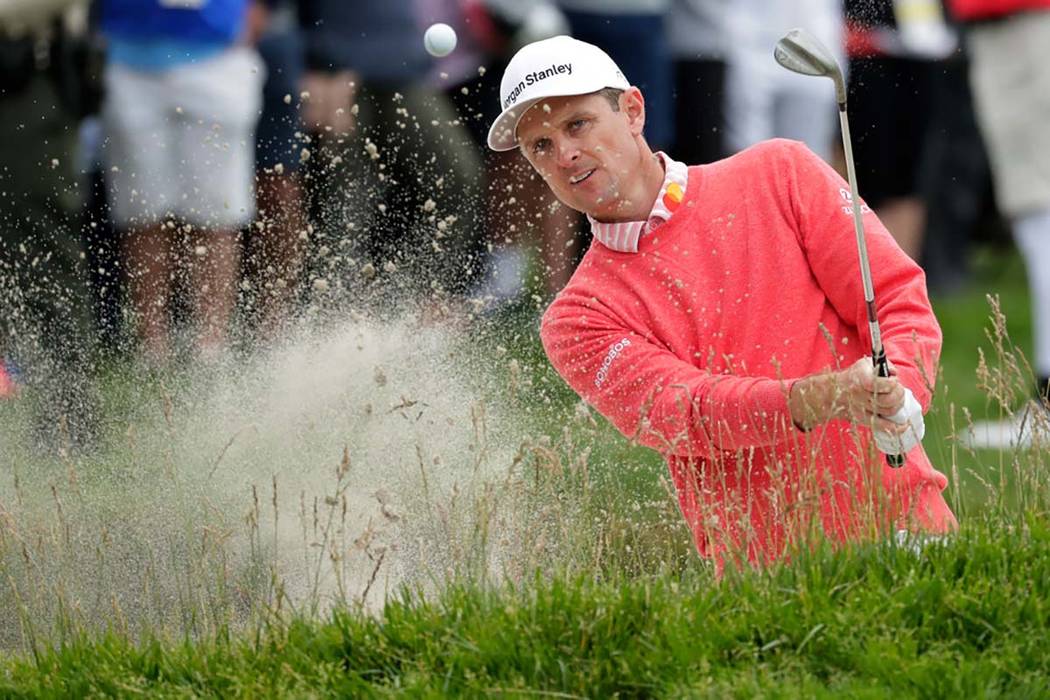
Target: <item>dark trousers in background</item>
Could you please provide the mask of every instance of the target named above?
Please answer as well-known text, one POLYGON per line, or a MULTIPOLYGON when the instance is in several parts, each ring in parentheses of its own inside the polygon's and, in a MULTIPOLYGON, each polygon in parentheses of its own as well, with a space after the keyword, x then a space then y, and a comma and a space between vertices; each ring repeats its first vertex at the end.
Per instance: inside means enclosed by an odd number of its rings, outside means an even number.
POLYGON ((119 237, 109 217, 104 173, 100 170, 94 170, 84 175, 85 187, 84 229, 88 278, 90 282, 93 317, 97 330, 100 349, 109 352, 120 352, 125 348, 127 339, 122 314, 124 279, 125 272, 121 263, 119 237))
MULTIPOLYGON (((964 288, 969 279, 969 262, 970 244, 979 232, 996 229, 981 223, 997 219, 988 160, 976 119, 969 79, 969 64, 964 54, 960 53, 942 64, 943 69, 933 84, 933 115, 928 136, 926 161, 919 177, 919 186, 927 205, 927 220, 922 259, 930 292, 948 294, 964 288)), ((1004 223, 999 223, 1004 240, 1010 239, 1004 223)))
POLYGON ((610 55, 623 72, 630 84, 638 86, 643 92, 646 102, 645 137, 654 150, 670 149, 674 135, 674 120, 672 63, 667 44, 663 14, 613 14, 566 11, 566 15, 575 38, 597 45, 610 55))
POLYGON ((692 60, 679 60, 675 62, 675 136, 672 157, 689 165, 708 163, 728 156, 725 134, 725 83, 726 63, 721 59, 696 59, 692 60))
POLYGON ((325 293, 347 293, 349 303, 364 303, 379 296, 363 288, 388 285, 393 302, 431 297, 435 291, 461 295, 469 289, 480 269, 482 232, 478 222, 481 200, 482 165, 479 151, 446 95, 418 86, 384 86, 364 84, 358 97, 357 126, 350 135, 318 134, 304 173, 304 185, 310 197, 310 216, 316 227, 316 240, 312 244, 309 276, 324 278, 337 287, 325 293))

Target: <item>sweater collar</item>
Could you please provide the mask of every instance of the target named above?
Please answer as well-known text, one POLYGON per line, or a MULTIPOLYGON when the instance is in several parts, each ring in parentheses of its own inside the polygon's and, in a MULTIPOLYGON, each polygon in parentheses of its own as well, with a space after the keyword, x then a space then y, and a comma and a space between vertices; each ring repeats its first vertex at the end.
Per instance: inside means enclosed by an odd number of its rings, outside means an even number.
POLYGON ((656 153, 665 171, 665 179, 647 219, 641 221, 606 223, 600 222, 588 216, 593 237, 607 247, 618 252, 637 253, 640 238, 652 231, 671 217, 683 200, 688 180, 688 167, 682 163, 674 160, 662 151, 656 153))

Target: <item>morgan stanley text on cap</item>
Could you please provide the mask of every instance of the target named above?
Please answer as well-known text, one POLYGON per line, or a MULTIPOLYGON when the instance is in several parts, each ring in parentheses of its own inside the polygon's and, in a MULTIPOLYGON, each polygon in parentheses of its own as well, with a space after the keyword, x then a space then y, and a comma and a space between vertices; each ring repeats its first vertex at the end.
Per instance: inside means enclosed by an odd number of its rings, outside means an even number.
POLYGON ((512 150, 517 146, 516 131, 519 120, 529 108, 544 98, 589 94, 605 88, 627 89, 631 86, 613 60, 597 46, 566 36, 558 36, 526 45, 513 56, 503 75, 500 88, 501 113, 490 128, 487 141, 490 148, 496 151, 512 150))

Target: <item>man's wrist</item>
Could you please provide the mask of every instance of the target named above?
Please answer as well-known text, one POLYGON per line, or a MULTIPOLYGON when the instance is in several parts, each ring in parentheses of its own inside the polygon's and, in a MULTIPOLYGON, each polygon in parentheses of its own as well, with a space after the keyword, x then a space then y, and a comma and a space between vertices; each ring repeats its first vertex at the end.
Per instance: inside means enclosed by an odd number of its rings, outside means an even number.
POLYGON ((807 431, 832 419, 835 413, 835 405, 831 375, 821 374, 807 376, 796 381, 791 385, 788 398, 788 406, 790 414, 794 423, 800 430, 807 431))

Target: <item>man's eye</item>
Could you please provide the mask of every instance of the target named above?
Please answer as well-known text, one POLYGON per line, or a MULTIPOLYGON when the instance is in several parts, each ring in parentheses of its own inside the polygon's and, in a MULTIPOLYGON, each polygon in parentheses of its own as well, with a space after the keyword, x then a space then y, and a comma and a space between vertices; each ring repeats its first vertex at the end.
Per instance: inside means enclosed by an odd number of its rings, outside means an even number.
POLYGON ((586 123, 586 119, 578 119, 569 123, 568 127, 570 132, 579 131, 586 123))
POLYGON ((535 142, 532 147, 532 151, 534 155, 542 155, 546 153, 549 148, 549 140, 545 139, 542 139, 535 142))

